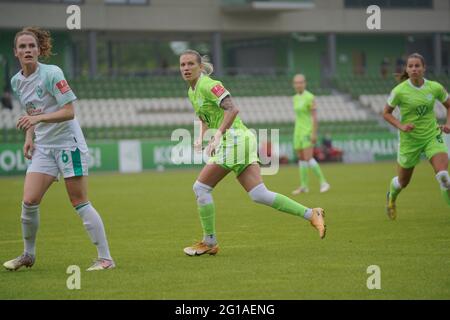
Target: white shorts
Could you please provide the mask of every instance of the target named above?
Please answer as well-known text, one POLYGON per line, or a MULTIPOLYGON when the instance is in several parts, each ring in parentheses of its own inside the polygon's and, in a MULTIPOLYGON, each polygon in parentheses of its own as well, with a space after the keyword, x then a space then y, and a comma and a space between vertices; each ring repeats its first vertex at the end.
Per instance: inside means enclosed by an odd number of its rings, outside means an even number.
POLYGON ((38 172, 54 176, 57 180, 60 172, 64 178, 68 178, 76 176, 88 176, 88 158, 89 156, 87 152, 83 153, 78 148, 74 150, 69 150, 53 149, 36 147, 32 155, 31 163, 27 169, 27 173, 32 172, 38 172))

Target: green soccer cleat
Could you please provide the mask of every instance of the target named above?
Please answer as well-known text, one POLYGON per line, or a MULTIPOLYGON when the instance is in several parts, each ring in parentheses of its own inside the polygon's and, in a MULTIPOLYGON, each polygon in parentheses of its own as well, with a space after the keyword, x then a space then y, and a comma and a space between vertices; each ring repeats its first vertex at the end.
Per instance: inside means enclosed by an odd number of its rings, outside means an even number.
POLYGON ((19 269, 24 266, 27 268, 31 268, 34 265, 35 261, 35 256, 31 255, 27 253, 23 253, 22 255, 12 260, 6 262, 2 265, 8 270, 11 271, 15 271, 19 269))
POLYGON ((395 220, 397 216, 396 207, 396 206, 395 202, 391 200, 390 196, 390 192, 387 192, 386 207, 386 213, 391 220, 395 220))

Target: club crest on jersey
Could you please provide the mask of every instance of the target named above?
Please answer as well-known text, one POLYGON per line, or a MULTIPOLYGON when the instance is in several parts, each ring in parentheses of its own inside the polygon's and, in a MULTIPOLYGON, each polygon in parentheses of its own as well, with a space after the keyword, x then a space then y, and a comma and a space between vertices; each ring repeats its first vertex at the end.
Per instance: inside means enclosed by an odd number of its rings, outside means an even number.
POLYGON ((66 80, 62 80, 57 83, 56 82, 56 86, 59 90, 61 94, 65 94, 67 92, 71 90, 71 89, 68 84, 66 80))
POLYGON ((39 86, 37 86, 36 91, 37 96, 40 98, 42 98, 43 94, 43 91, 41 87, 39 86))
POLYGON ((420 117, 426 114, 427 112, 427 107, 425 106, 420 106, 416 108, 416 112, 419 117, 420 117))
POLYGON ((433 99, 433 95, 431 94, 429 94, 426 96, 427 100, 432 101, 433 99))
POLYGON ((218 84, 212 88, 211 91, 216 97, 219 97, 225 92, 225 88, 219 84, 218 84))

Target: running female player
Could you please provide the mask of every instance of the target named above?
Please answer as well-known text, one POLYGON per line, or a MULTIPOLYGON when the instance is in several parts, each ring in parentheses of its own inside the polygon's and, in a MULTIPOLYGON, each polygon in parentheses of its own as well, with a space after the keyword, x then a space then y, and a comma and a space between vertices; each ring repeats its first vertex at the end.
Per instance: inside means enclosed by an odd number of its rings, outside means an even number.
POLYGON ((18 257, 4 263, 4 267, 9 270, 17 270, 24 266, 30 268, 35 263, 36 249, 36 236, 39 225, 39 205, 44 195, 52 183, 62 174, 71 203, 81 218, 88 233, 98 252, 98 258, 87 271, 110 269, 116 267, 110 254, 102 219, 87 198, 88 150, 82 131, 77 121, 74 117, 74 107, 72 103, 76 98, 59 67, 40 63, 37 59, 50 56, 52 47, 50 33, 44 30, 28 27, 17 33, 14 42, 14 52, 20 63, 21 69, 11 80, 12 88, 15 95, 19 100, 27 115, 20 117, 17 123, 17 128, 26 131, 26 136, 23 150, 25 158, 32 159, 25 178, 21 217, 24 243, 24 253, 18 257))
POLYGON ((239 111, 232 101, 230 94, 219 81, 214 80, 209 77, 213 70, 213 66, 193 50, 188 50, 180 55, 180 69, 182 77, 189 85, 188 97, 194 109, 202 124, 200 139, 195 142, 196 149, 201 148, 203 137, 207 129, 216 129, 215 133, 207 146, 206 151, 210 157, 207 163, 201 171, 193 187, 197 200, 198 208, 204 236, 202 241, 184 249, 185 253, 190 256, 206 254, 216 254, 219 248, 217 243, 215 227, 215 209, 212 194, 213 189, 231 170, 235 173, 239 182, 253 201, 270 206, 280 211, 305 218, 318 230, 320 238, 325 238, 324 210, 320 208, 311 209, 303 206, 287 197, 268 190, 263 182, 258 161, 256 138, 243 123, 238 115, 239 111))
POLYGON ((448 151, 442 137, 442 132, 450 134, 450 102, 449 95, 440 83, 424 79, 425 67, 425 59, 417 52, 408 57, 405 69, 399 80, 403 81, 392 90, 384 110, 384 119, 399 130, 399 137, 400 141, 397 160, 398 164, 398 175, 392 179, 387 197, 386 211, 390 219, 396 219, 396 200, 398 195, 410 182, 414 168, 419 163, 421 154, 424 153, 434 169, 444 200, 450 205, 449 191, 450 187, 450 180, 448 172, 448 151), (445 125, 439 126, 436 120, 434 110, 435 100, 441 101, 447 110, 447 119, 445 125), (397 105, 400 109, 401 121, 395 118, 392 113, 397 105))

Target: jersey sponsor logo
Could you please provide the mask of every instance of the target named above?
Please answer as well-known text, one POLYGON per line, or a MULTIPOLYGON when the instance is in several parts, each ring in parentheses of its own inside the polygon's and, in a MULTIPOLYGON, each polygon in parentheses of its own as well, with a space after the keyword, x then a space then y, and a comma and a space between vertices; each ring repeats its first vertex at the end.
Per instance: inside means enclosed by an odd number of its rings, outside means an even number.
POLYGON ((26 113, 29 115, 34 115, 41 114, 43 112, 42 108, 36 108, 36 106, 32 103, 34 102, 27 102, 25 105, 26 113))
POLYGON ((61 93, 61 94, 65 94, 67 92, 71 90, 71 89, 66 80, 62 80, 57 83, 56 82, 56 87, 58 88, 61 93))
POLYGON ((225 88, 219 84, 218 84, 212 88, 211 91, 216 97, 219 97, 225 92, 225 88))

